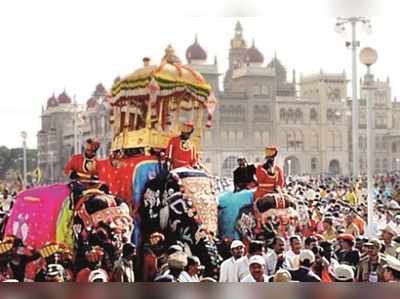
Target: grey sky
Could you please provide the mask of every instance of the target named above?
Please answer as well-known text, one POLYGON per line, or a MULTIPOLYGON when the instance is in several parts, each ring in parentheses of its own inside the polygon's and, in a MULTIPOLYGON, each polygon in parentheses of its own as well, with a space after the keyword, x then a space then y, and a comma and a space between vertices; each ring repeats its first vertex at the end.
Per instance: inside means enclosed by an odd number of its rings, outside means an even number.
MULTIPOLYGON (((41 107, 54 91, 57 95, 65 89, 72 96, 76 93, 77 100, 82 103, 88 99, 97 83, 101 82, 109 89, 115 76, 126 74, 141 66, 143 57, 148 56, 155 62, 159 62, 166 46, 171 43, 180 57, 184 59, 184 52, 198 33, 199 41, 208 53, 210 63, 217 54, 221 73, 226 71, 229 43, 232 37, 235 23, 239 18, 244 28, 244 35, 249 44, 254 37, 257 46, 264 54, 267 63, 276 52, 290 73, 293 68, 304 74, 318 72, 320 68, 330 72, 340 72, 345 68, 350 79, 351 60, 350 53, 344 46, 345 39, 334 32, 335 15, 371 15, 374 33, 368 36, 358 29, 361 46, 371 46, 377 49, 379 56, 378 64, 373 67, 373 72, 383 80, 390 76, 394 95, 400 95, 400 72, 397 61, 400 45, 396 40, 400 28, 395 14, 399 11, 398 1, 365 1, 354 4, 350 1, 337 0, 335 7, 325 0, 236 1, 188 0, 150 1, 102 1, 52 0, 44 1, 15 0, 0 2, 0 124, 2 135, 0 143, 12 147, 21 145, 20 131, 25 130, 29 132, 28 147, 36 147, 36 133, 39 129, 41 107), (336 5, 341 2, 347 5, 336 5)), ((359 65, 359 76, 365 70, 359 65)))

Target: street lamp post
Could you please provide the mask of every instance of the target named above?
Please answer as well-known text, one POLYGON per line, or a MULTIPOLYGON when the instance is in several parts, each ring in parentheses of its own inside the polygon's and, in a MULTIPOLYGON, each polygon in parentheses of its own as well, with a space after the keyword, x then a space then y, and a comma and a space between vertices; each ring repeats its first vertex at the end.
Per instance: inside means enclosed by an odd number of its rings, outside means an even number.
POLYGON ((373 177, 373 170, 374 166, 373 153, 373 144, 374 140, 373 135, 373 117, 372 113, 373 105, 373 97, 371 93, 372 88, 372 76, 370 72, 370 66, 376 63, 378 57, 377 52, 373 49, 368 47, 361 50, 360 55, 360 60, 367 68, 367 73, 365 83, 367 91, 366 94, 367 116, 367 171, 368 193, 368 232, 372 237, 373 210, 374 198, 373 184, 374 186, 373 177))
POLYGON ((25 188, 27 184, 27 155, 26 151, 27 147, 26 140, 28 136, 27 132, 26 131, 22 131, 21 133, 23 150, 23 184, 25 188))
POLYGON ((351 47, 352 51, 352 144, 353 174, 354 180, 359 174, 358 136, 359 116, 359 106, 357 94, 357 61, 356 56, 357 48, 360 44, 356 37, 356 27, 357 23, 361 23, 367 26, 367 30, 370 31, 371 27, 370 20, 366 18, 362 17, 353 17, 349 18, 337 18, 336 29, 336 33, 344 33, 346 29, 345 26, 347 24, 351 24, 352 32, 352 41, 345 43, 346 47, 351 47))
POLYGON ((54 153, 55 152, 51 151, 49 152, 50 168, 51 183, 54 183, 54 163, 53 165, 54 161, 54 153))

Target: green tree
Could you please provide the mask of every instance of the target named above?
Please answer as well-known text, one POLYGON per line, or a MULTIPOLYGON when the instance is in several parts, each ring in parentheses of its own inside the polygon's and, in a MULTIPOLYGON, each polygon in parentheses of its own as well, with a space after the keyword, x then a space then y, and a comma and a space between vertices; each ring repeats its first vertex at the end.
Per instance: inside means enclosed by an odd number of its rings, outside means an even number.
MULTIPOLYGON (((17 148, 9 149, 4 146, 0 146, 0 179, 9 179, 11 174, 15 177, 15 174, 22 174, 23 170, 23 148, 17 148)), ((37 166, 37 149, 27 149, 27 173, 32 172, 37 166)))
POLYGON ((0 179, 4 179, 8 170, 11 166, 13 163, 12 164, 11 154, 10 150, 6 147, 5 146, 1 146, 0 149, 0 179))

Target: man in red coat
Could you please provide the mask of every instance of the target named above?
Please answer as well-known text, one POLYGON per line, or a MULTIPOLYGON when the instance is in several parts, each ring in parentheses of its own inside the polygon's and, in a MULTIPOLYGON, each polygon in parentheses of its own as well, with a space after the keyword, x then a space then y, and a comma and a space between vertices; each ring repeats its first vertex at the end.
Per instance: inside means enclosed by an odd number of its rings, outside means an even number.
POLYGON ((86 142, 85 150, 83 154, 79 154, 72 156, 72 157, 65 166, 64 171, 65 175, 74 180, 79 179, 91 180, 98 177, 98 165, 96 157, 96 153, 101 144, 97 141, 89 138, 86 142))
POLYGON ((166 149, 166 157, 170 163, 170 168, 173 169, 180 167, 193 167, 198 164, 198 155, 194 144, 190 141, 190 137, 194 131, 194 126, 190 123, 185 123, 182 127, 180 136, 172 137, 169 142, 166 149))
POLYGON ((281 193, 283 188, 285 184, 284 174, 282 169, 277 165, 275 165, 275 159, 277 155, 278 151, 277 146, 270 146, 265 149, 265 163, 259 165, 256 169, 256 177, 258 184, 258 186, 254 194, 254 202, 256 221, 256 231, 260 232, 263 222, 264 224, 266 220, 262 214, 257 210, 256 205, 257 201, 263 198, 266 194, 273 193, 281 193))
POLYGON ((265 149, 265 163, 258 166, 256 170, 256 175, 258 186, 254 196, 255 201, 270 193, 282 192, 281 191, 285 184, 284 172, 283 172, 282 168, 275 164, 275 157, 277 156, 278 150, 276 146, 270 146, 265 149))

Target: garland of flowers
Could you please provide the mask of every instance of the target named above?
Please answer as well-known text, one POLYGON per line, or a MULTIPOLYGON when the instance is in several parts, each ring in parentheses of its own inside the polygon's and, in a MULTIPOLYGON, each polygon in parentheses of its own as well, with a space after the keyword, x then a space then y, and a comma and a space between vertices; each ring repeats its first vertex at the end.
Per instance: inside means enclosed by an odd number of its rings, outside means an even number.
MULTIPOLYGON (((207 94, 200 94, 186 86, 182 86, 178 87, 173 87, 163 88, 157 93, 157 98, 175 96, 184 96, 185 94, 194 99, 205 104, 208 98, 207 94)), ((119 94, 114 97, 114 104, 118 103, 121 99, 126 98, 135 98, 146 99, 149 94, 148 86, 143 88, 131 89, 121 90, 119 94)))
MULTIPOLYGON (((201 84, 197 84, 188 82, 184 80, 167 78, 167 76, 161 76, 155 73, 154 78, 160 87, 160 93, 165 90, 171 91, 178 90, 184 90, 191 94, 195 98, 201 101, 206 101, 211 91, 211 87, 207 83, 201 84)), ((128 94, 134 95, 131 91, 137 91, 136 95, 142 95, 149 92, 147 88, 151 80, 151 76, 146 76, 148 77, 142 78, 123 80, 118 82, 113 86, 112 91, 112 95, 115 102, 122 96, 128 94)))
MULTIPOLYGON (((138 95, 138 91, 130 91, 123 94, 120 94, 117 99, 116 97, 112 105, 120 107, 125 106, 129 103, 132 102, 145 101, 149 100, 149 93, 147 92, 139 94, 138 95)), ((185 90, 176 90, 166 93, 165 91, 157 96, 157 100, 166 99, 166 98, 175 97, 175 98, 179 97, 183 97, 188 94, 190 98, 191 97, 198 99, 193 96, 194 95, 189 93, 185 90)), ((199 101, 202 103, 203 107, 205 107, 206 103, 205 101, 199 101)))

